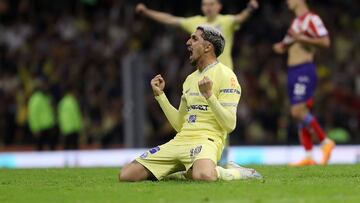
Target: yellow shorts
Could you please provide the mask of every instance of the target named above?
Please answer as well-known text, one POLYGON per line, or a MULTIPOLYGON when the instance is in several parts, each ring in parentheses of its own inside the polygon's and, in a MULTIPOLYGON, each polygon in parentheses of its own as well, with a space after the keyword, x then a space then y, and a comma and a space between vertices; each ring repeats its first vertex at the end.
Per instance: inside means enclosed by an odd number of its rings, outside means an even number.
POLYGON ((186 141, 186 142, 173 139, 165 144, 155 147, 147 151, 135 160, 148 169, 159 181, 168 175, 173 173, 179 171, 189 170, 192 166, 195 161, 201 159, 210 159, 216 164, 220 158, 222 150, 211 140, 207 139, 186 141))

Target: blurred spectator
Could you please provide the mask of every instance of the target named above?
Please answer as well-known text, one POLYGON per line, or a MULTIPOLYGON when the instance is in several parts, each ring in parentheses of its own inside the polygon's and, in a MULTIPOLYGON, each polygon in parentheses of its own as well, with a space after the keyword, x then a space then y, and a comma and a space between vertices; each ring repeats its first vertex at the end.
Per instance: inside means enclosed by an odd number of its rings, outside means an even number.
POLYGON ((48 88, 46 82, 40 82, 39 89, 35 90, 32 96, 30 97, 28 107, 29 111, 28 120, 31 131, 36 139, 37 141, 37 150, 43 150, 45 145, 49 146, 50 150, 55 150, 58 141, 58 137, 54 131, 55 123, 55 117, 53 109, 51 102, 51 97, 48 92, 48 88))
MULTIPOLYGON (((90 1, 56 0, 51 1, 37 0, 0 0, 0 146, 6 147, 17 146, 33 146, 34 140, 28 135, 29 127, 24 119, 30 113, 26 105, 34 91, 34 83, 41 78, 47 78, 49 91, 55 105, 60 101, 65 81, 72 81, 78 95, 77 99, 83 114, 83 135, 79 142, 86 147, 120 147, 124 144, 123 121, 123 99, 122 62, 131 52, 145 67, 144 77, 135 79, 143 84, 148 93, 144 102, 147 112, 146 138, 148 147, 162 143, 173 136, 173 131, 153 99, 149 83, 151 78, 157 73, 161 73, 167 82, 166 89, 170 100, 175 106, 179 103, 181 92, 181 85, 187 75, 194 70, 187 62, 188 54, 186 48, 183 44, 189 36, 183 31, 162 26, 133 13, 136 3, 145 2, 149 7, 182 16, 190 16, 199 13, 200 1, 196 2, 189 0, 178 1, 138 0, 133 1, 123 0, 90 1)), ((271 45, 282 38, 289 24, 290 15, 284 1, 268 0, 260 0, 261 7, 242 27, 242 31, 235 34, 233 53, 234 69, 242 86, 242 96, 238 110, 237 128, 230 138, 231 144, 298 144, 296 137, 296 125, 290 121, 287 109, 289 104, 284 94, 286 73, 284 59, 271 53, 271 45)), ((315 9, 323 19, 331 34, 333 48, 317 55, 319 80, 315 112, 326 131, 337 128, 345 129, 351 137, 343 143, 349 144, 360 143, 360 46, 360 18, 359 13, 360 1, 322 0, 310 1, 311 7, 315 9)), ((223 0, 223 13, 233 14, 244 8, 247 1, 237 1, 223 0)))
POLYGON ((72 87, 68 88, 68 89, 63 97, 60 101, 58 105, 58 120, 60 131, 63 137, 64 141, 64 149, 79 149, 79 136, 83 128, 82 113, 81 115, 80 107, 77 100, 75 91, 72 87))

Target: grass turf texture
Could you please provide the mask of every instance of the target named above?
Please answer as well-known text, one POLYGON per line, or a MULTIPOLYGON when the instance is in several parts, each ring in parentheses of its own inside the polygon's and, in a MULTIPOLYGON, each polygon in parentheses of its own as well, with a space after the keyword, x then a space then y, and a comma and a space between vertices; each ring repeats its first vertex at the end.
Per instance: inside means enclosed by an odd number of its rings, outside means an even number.
POLYGON ((156 182, 148 181, 137 183, 117 182, 118 169, 112 168, 72 169, 21 169, 14 170, 0 169, 0 202, 24 202, 28 203, 37 202, 118 202, 122 203, 145 202, 163 203, 183 202, 187 203, 196 202, 317 202, 360 202, 360 165, 333 165, 326 167, 316 166, 300 168, 292 168, 285 166, 253 166, 265 176, 265 182, 256 180, 224 182, 220 181, 211 183, 187 181, 164 181, 156 182))

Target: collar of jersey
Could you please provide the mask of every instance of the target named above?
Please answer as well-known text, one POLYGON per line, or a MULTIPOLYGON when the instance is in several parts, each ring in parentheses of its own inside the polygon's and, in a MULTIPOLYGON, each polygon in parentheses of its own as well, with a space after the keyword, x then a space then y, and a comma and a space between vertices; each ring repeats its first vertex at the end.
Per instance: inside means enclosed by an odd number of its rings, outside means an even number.
POLYGON ((202 74, 206 72, 213 67, 219 63, 220 62, 216 61, 206 66, 202 72, 198 71, 200 75, 201 74, 202 74))

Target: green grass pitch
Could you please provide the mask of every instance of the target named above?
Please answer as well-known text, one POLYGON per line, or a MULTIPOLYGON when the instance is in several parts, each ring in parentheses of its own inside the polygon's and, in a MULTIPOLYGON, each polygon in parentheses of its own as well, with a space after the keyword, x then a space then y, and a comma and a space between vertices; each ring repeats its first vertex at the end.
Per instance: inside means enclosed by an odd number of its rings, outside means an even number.
POLYGON ((128 203, 140 202, 169 203, 182 202, 186 203, 199 202, 212 202, 216 203, 223 202, 296 202, 337 202, 360 202, 360 165, 333 165, 326 167, 316 166, 300 168, 292 168, 285 166, 252 166, 265 176, 265 182, 256 180, 224 182, 220 181, 211 183, 187 181, 148 181, 137 183, 117 182, 118 168, 69 169, 0 169, 0 202, 6 203, 13 202, 24 202, 28 203, 49 202, 109 202, 128 203))

